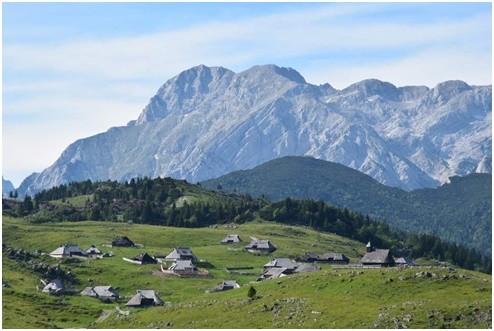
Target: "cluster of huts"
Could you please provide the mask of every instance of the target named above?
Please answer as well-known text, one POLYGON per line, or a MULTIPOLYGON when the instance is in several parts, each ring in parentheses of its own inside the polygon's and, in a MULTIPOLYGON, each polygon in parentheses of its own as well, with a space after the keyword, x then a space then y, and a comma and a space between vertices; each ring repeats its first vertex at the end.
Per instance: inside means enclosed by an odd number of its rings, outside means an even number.
MULTIPOLYGON (((62 244, 61 246, 52 251, 49 255, 54 258, 100 258, 112 256, 114 255, 111 253, 102 253, 96 246, 92 245, 87 249, 83 250, 80 246, 72 244, 62 244)), ((112 243, 111 247, 133 247, 135 244, 126 236, 122 236, 115 239, 112 243)))
POLYGON ((295 273, 314 271, 320 270, 320 267, 316 265, 304 264, 299 264, 288 258, 282 257, 284 258, 276 258, 269 262, 263 266, 264 271, 262 275, 256 281, 260 281, 282 277, 290 274, 295 273))
MULTIPOLYGON (((295 261, 286 257, 276 257, 263 266, 263 272, 256 281, 262 281, 282 277, 290 274, 320 270, 320 266, 312 263, 348 264, 350 260, 343 253, 329 252, 320 255, 308 252, 295 261)), ((154 264, 161 263, 162 273, 180 276, 194 276, 200 274, 195 264, 198 260, 189 247, 176 247, 167 256, 151 256, 146 253, 142 253, 133 258, 122 258, 126 261, 137 264, 154 264), (165 267, 166 262, 172 262, 171 266, 165 267)), ((398 265, 414 265, 412 260, 407 258, 393 258, 389 250, 374 248, 370 241, 366 246, 366 253, 362 259, 360 266, 375 267, 386 267, 398 265)), ((93 245, 85 250, 76 245, 64 244, 50 253, 50 257, 59 258, 73 257, 78 258, 98 258, 111 255, 103 252, 93 245)), ((131 307, 139 307, 153 305, 163 305, 163 301, 159 298, 154 290, 137 290, 135 295, 125 305, 131 307)), ((95 286, 86 288, 79 294, 107 301, 112 301, 120 298, 118 292, 111 286, 95 286)), ((274 252, 277 248, 270 241, 251 237, 251 241, 243 250, 258 254, 268 254, 274 252)), ((54 294, 64 293, 65 289, 60 280, 54 280, 44 285, 43 292, 54 294)), ((234 280, 225 280, 215 288, 211 292, 223 291, 238 288, 241 286, 234 280)), ((127 237, 123 236, 112 241, 112 246, 123 247, 132 247, 136 245, 127 237)), ((236 244, 242 242, 240 236, 236 234, 228 234, 219 244, 236 244)))
POLYGON ((76 258, 100 258, 109 256, 113 255, 110 253, 102 253, 98 248, 93 245, 90 246, 87 250, 83 250, 82 248, 77 245, 69 244, 63 244, 48 255, 54 258, 69 258, 67 257, 76 258))
MULTIPOLYGON (((306 272, 320 270, 319 266, 303 263, 304 264, 297 263, 289 258, 285 257, 277 257, 263 266, 263 272, 256 281, 261 281, 285 276, 294 273, 306 272)), ((256 254, 268 254, 276 251, 277 247, 268 240, 251 237, 251 242, 243 248, 244 250, 256 254)), ((242 242, 239 236, 235 234, 228 234, 221 242, 222 244, 237 243, 242 242)), ((302 257, 298 262, 313 262, 317 260, 304 260, 302 257)), ((330 254, 338 254, 336 253, 327 253, 330 254)))
MULTIPOLYGON (((136 293, 125 305, 129 307, 141 307, 153 305, 163 305, 163 301, 159 298, 154 290, 137 290, 136 293)), ((80 295, 92 297, 100 300, 106 302, 114 301, 120 298, 119 293, 111 286, 95 286, 93 287, 86 287, 80 294, 80 295)), ((62 294, 66 293, 65 285, 58 279, 56 279, 46 284, 42 291, 46 293, 55 294, 62 294)))
MULTIPOLYGON (((48 255, 54 258, 78 258, 82 259, 91 258, 102 258, 114 255, 111 253, 102 253, 96 246, 92 245, 84 251, 80 246, 72 244, 63 244, 48 255)), ((96 286, 92 287, 86 287, 79 295, 87 296, 99 299, 103 301, 113 301, 120 298, 119 292, 111 286, 96 286)), ((135 295, 125 305, 131 307, 151 305, 162 305, 163 301, 157 296, 154 290, 137 290, 135 295)), ((66 293, 66 288, 58 278, 47 283, 44 282, 44 287, 41 292, 53 294, 61 294, 66 293)), ((112 243, 111 247, 132 247, 136 245, 126 236, 122 236, 115 239, 112 243)), ((146 253, 144 253, 137 256, 134 260, 146 263, 154 259, 146 253)))
MULTIPOLYGON (((169 261, 173 264, 165 271, 177 275, 193 275, 197 273, 199 269, 193 264, 198 261, 197 257, 193 254, 191 249, 187 247, 179 247, 174 249, 169 254, 163 257, 157 256, 152 257, 147 253, 142 253, 133 258, 122 258, 126 261, 137 264, 149 264, 164 263, 169 261)), ((110 256, 103 253, 93 245, 84 251, 80 246, 72 244, 63 244, 52 252, 51 251, 50 256, 56 258, 84 258, 110 256)), ((126 306, 133 307, 140 307, 152 305, 163 305, 163 301, 158 296, 154 290, 137 290, 135 295, 126 303, 126 306)), ((96 286, 92 287, 86 287, 80 294, 85 296, 89 296, 104 301, 112 301, 120 298, 119 293, 111 286, 96 286)), ((66 293, 66 288, 58 278, 48 283, 44 282, 43 292, 53 294, 61 294, 66 293)), ((116 238, 112 243, 112 247, 132 247, 136 245, 126 236, 116 238)), ((225 281, 216 288, 216 290, 224 290, 239 287, 235 282, 236 286, 230 281, 225 281)))

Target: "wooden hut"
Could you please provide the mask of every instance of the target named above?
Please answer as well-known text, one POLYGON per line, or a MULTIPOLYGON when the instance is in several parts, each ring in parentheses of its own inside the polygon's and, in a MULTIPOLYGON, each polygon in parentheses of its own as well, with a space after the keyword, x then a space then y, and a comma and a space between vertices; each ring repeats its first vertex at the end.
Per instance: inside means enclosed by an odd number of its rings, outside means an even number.
POLYGON ((69 244, 63 244, 49 254, 52 257, 57 258, 78 257, 87 257, 87 256, 86 252, 77 245, 69 244))
POLYGON ((276 247, 268 240, 255 239, 251 241, 251 243, 243 248, 246 250, 253 253, 263 253, 265 254, 273 252, 276 250, 276 247))
POLYGON ((117 291, 111 286, 96 286, 94 287, 87 287, 80 293, 81 295, 93 297, 105 301, 115 300, 119 298, 119 295, 117 291))
POLYGON ((65 292, 65 288, 62 282, 58 279, 55 279, 51 281, 43 288, 42 292, 48 293, 51 294, 61 294, 65 292))
POLYGON ((242 241, 239 235, 237 234, 229 234, 219 243, 222 244, 232 244, 239 243, 242 241))
POLYGON ((366 253, 361 261, 363 265, 367 265, 382 266, 386 267, 389 266, 394 266, 395 262, 389 250, 387 249, 377 249, 372 245, 370 241, 366 246, 366 253))
POLYGON ((135 244, 126 236, 121 236, 117 238, 112 242, 112 246, 121 247, 133 247, 135 244))
POLYGON ((167 255, 164 260, 168 261, 189 260, 193 262, 197 262, 197 257, 193 254, 191 249, 187 247, 180 247, 172 249, 172 252, 167 255))
POLYGON ((156 306, 163 305, 164 303, 157 295, 155 291, 153 290, 137 290, 135 295, 126 303, 126 306, 131 307, 139 307, 156 306))

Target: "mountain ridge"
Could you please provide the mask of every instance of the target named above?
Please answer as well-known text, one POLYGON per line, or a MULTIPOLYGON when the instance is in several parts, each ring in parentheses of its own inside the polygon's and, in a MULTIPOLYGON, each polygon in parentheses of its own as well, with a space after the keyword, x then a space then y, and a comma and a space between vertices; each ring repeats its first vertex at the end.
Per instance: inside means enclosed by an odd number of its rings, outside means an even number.
POLYGON ((453 175, 463 175, 477 170, 487 171, 491 166, 479 166, 486 157, 490 160, 492 91, 490 86, 477 87, 455 81, 442 83, 431 89, 420 87, 397 87, 389 83, 371 79, 354 84, 342 90, 336 90, 329 85, 310 85, 296 70, 272 65, 256 66, 238 73, 219 67, 208 67, 201 65, 182 72, 162 85, 136 120, 124 127, 112 128, 106 132, 83 139, 69 146, 54 164, 22 185, 22 194, 32 194, 40 190, 74 180, 124 180, 134 177, 169 176, 194 182, 216 177, 235 170, 250 168, 275 158, 288 155, 306 155, 344 164, 370 175, 382 183, 408 190, 424 187, 435 187, 453 175))
POLYGON ((3 175, 2 177, 2 194, 3 196, 7 196, 9 193, 14 191, 15 189, 15 188, 11 181, 9 180, 4 179, 3 175))
POLYGON ((201 182, 202 187, 215 190, 219 187, 226 192, 235 192, 239 194, 249 194, 255 197, 265 196, 275 201, 279 201, 289 197, 295 199, 319 199, 341 208, 345 208, 366 214, 377 219, 385 219, 389 224, 402 230, 434 234, 444 240, 460 243, 481 251, 491 252, 491 232, 492 206, 491 202, 492 178, 487 174, 470 174, 464 177, 450 176, 450 183, 446 183, 437 188, 427 188, 414 190, 409 192, 383 185, 367 175, 340 164, 308 157, 289 156, 270 161, 248 170, 232 172, 219 178, 201 182))

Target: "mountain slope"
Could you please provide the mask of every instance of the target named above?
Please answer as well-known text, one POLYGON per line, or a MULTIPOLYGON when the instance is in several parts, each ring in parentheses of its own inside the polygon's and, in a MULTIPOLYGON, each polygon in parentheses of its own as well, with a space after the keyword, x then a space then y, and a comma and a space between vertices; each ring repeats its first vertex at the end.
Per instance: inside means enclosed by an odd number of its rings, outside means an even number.
POLYGON ((488 174, 471 174, 465 177, 452 177, 451 182, 434 189, 423 189, 406 192, 400 189, 388 187, 379 183, 367 175, 339 164, 307 157, 284 157, 266 163, 250 170, 234 172, 216 179, 200 183, 205 188, 215 189, 220 185, 226 192, 248 193, 254 196, 266 195, 270 199, 279 200, 289 197, 297 199, 309 198, 320 199, 339 207, 347 207, 352 210, 358 211, 376 218, 386 219, 389 223, 401 229, 416 232, 432 233, 445 240, 460 243, 481 251, 491 252, 492 216, 491 192, 492 188, 492 177, 488 174))
POLYGON ((2 195, 4 196, 8 196, 9 193, 15 190, 15 189, 11 181, 7 180, 4 179, 2 175, 2 195))
POLYGON ((308 84, 300 74, 291 68, 282 68, 272 65, 256 66, 237 74, 222 67, 208 67, 201 65, 185 71, 165 83, 152 98, 136 121, 132 121, 125 127, 112 128, 106 132, 77 141, 69 146, 55 163, 38 175, 34 175, 19 194, 31 193, 60 184, 87 179, 96 180, 124 180, 139 176, 183 178, 193 182, 219 176, 235 170, 251 168, 269 160, 288 155, 306 155, 340 163, 366 173, 382 183, 408 190, 436 186, 451 176, 490 170, 492 92, 490 86, 470 86, 463 82, 455 81, 444 82, 431 89, 424 87, 396 87, 391 84, 373 79, 360 82, 339 91, 326 84, 319 86, 308 84))

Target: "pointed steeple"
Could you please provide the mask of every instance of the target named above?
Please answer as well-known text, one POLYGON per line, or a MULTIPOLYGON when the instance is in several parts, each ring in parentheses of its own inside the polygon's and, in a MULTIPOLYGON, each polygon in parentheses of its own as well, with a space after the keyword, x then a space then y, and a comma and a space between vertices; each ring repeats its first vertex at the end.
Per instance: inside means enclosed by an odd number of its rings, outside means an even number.
POLYGON ((370 239, 366 246, 366 252, 370 252, 374 251, 374 247, 372 245, 370 239))

